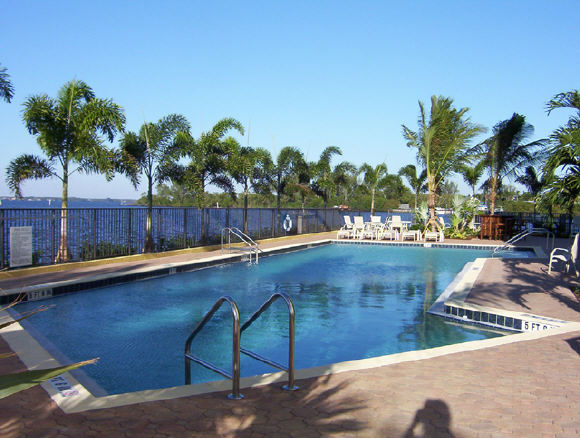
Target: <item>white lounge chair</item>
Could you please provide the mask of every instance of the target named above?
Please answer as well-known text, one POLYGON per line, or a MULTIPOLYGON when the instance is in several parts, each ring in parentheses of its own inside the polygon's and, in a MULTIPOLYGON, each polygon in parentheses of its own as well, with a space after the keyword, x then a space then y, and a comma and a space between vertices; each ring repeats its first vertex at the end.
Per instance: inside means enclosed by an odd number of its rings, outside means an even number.
POLYGON ((354 222, 353 226, 354 230, 354 237, 357 238, 362 238, 362 234, 365 228, 364 220, 362 216, 354 216, 354 222))
POLYGON ((341 237, 350 238, 355 236, 355 233, 354 226, 350 218, 350 216, 346 215, 344 216, 343 216, 345 224, 342 228, 338 230, 337 235, 337 239, 340 239, 341 237))
POLYGON ((426 231, 423 233, 423 237, 425 241, 432 240, 437 241, 435 242, 440 241, 442 233, 441 231, 426 231))
POLYGON ((389 218, 387 218, 386 222, 380 225, 376 230, 376 236, 377 240, 387 239, 392 240, 398 240, 399 234, 397 230, 392 228, 389 218))
POLYGON ((570 249, 560 248, 554 248, 550 254, 549 271, 547 272, 551 273, 552 265, 554 261, 560 261, 565 263, 566 268, 566 272, 569 272, 570 266, 573 265, 575 272, 577 278, 579 274, 576 266, 576 262, 578 254, 578 243, 580 234, 576 234, 572 245, 570 249))
POLYGON ((380 216, 371 216, 371 223, 374 224, 380 224, 381 222, 381 220, 380 216))

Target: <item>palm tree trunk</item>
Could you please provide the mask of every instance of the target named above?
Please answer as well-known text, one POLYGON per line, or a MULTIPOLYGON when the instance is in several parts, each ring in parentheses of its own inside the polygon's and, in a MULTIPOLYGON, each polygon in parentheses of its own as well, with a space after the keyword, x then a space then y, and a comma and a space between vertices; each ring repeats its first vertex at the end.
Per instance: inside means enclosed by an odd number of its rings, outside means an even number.
POLYGON ((431 228, 431 231, 437 231, 439 228, 439 224, 436 218, 435 206, 436 204, 436 188, 434 180, 434 177, 430 176, 428 178, 428 195, 427 202, 430 216, 428 221, 426 225, 426 229, 430 224, 431 228))
POLYGON ((154 251, 154 243, 152 233, 152 213, 153 193, 152 195, 153 187, 153 180, 152 176, 148 176, 147 206, 146 229, 146 233, 144 245, 143 252, 149 253, 154 251))
POLYGON ((375 189, 372 189, 371 206, 371 210, 370 212, 371 216, 374 215, 374 211, 375 193, 375 189))
POLYGON ((65 262, 69 259, 68 248, 67 236, 68 230, 67 212, 68 204, 68 162, 65 161, 63 165, 63 178, 62 193, 61 216, 61 234, 59 246, 55 262, 65 262))
POLYGON ((490 203, 490 210, 491 208, 490 214, 494 215, 495 211, 495 203, 497 196, 497 184, 498 180, 496 175, 493 175, 490 179, 490 193, 489 197, 490 203))

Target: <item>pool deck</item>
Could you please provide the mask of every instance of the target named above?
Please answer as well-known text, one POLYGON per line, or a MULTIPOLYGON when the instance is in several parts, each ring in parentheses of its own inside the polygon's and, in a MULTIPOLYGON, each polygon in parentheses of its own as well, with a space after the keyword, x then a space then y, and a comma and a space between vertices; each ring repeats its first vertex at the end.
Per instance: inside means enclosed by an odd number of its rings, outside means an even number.
MULTIPOLYGON (((512 335, 521 341, 372 368, 338 373, 297 381, 300 391, 284 392, 275 384, 243 389, 244 401, 229 401, 225 396, 229 391, 70 414, 65 414, 49 397, 45 390, 39 386, 0 400, 0 437, 209 437, 315 437, 324 436, 369 437, 580 437, 580 329, 563 333, 555 329, 552 335, 534 338, 526 334, 512 335)), ((558 272, 547 275, 547 259, 488 259, 466 300, 475 304, 580 322, 580 304, 567 287, 580 284, 575 277, 558 272)), ((187 259, 209 257, 207 252, 152 259, 81 267, 70 270, 20 276, 0 274, 0 288, 9 289, 42 283, 69 280, 142 267, 182 262, 187 259)), ((336 237, 336 232, 262 243, 264 248, 336 237)), ((25 369, 18 358, 0 360, 0 374, 25 369)), ((531 238, 520 246, 545 244, 545 239, 531 238)), ((4 340, 0 339, 0 353, 10 350, 4 340)), ((569 247, 569 240, 556 240, 556 246, 569 247)), ((472 244, 495 242, 473 240, 472 244)))

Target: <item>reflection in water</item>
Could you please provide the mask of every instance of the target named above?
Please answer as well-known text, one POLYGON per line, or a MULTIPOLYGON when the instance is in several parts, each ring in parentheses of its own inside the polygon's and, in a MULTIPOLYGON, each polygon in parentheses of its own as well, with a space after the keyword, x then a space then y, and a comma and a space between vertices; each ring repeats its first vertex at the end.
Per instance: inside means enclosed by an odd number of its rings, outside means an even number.
POLYGON ((364 308, 372 307, 377 308, 384 308, 385 301, 386 295, 396 293, 392 288, 388 288, 385 283, 363 283, 360 288, 359 305, 364 308))

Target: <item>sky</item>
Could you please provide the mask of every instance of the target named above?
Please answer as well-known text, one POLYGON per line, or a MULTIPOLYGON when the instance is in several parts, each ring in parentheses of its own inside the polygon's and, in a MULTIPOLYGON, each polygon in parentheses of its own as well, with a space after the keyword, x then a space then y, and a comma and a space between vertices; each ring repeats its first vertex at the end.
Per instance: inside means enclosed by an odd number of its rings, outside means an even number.
MULTIPOLYGON (((34 136, 28 133, 22 121, 22 105, 29 96, 45 93, 54 98, 61 86, 76 77, 92 87, 97 97, 111 99, 125 109, 127 131, 138 131, 144 121, 154 121, 175 112, 188 118, 195 138, 225 117, 234 117, 246 127, 246 136, 237 136, 241 144, 266 148, 275 156, 285 146, 297 146, 310 161, 316 160, 326 146, 339 146, 344 154, 333 159, 333 166, 345 160, 358 165, 386 163, 391 174, 408 164, 417 164, 414 150, 407 148, 400 125, 417 130, 418 100, 428 104, 432 95, 451 97, 458 108, 468 107, 471 120, 488 128, 518 112, 536 128, 531 141, 549 136, 554 129, 566 122, 570 114, 565 109, 546 114, 546 102, 558 93, 579 88, 580 34, 576 31, 580 2, 570 1, 369 1, 149 1, 29 1, 7 0, 3 3, 3 21, 0 27, 0 64, 6 68, 16 91, 12 103, 0 102, 0 196, 11 195, 5 182, 5 171, 10 161, 22 154, 42 154, 34 136)), ((136 191, 125 177, 117 176, 109 183, 102 175, 74 175, 69 183, 69 196, 96 198, 138 198, 145 190, 144 183, 136 191)), ((60 180, 26 181, 22 186, 23 196, 61 196, 60 180)), ((470 191, 458 176, 454 178, 463 193, 470 191)), ((489 131, 473 143, 488 137, 489 131)))

